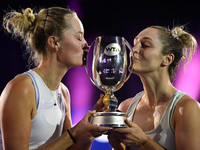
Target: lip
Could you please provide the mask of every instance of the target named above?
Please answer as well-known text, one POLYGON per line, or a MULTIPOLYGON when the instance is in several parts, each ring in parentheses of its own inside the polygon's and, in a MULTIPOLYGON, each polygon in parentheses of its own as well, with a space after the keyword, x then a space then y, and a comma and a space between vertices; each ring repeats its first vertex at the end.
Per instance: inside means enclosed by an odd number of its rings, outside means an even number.
POLYGON ((89 46, 85 46, 84 48, 83 46, 83 50, 84 52, 88 52, 90 47, 89 46))
POLYGON ((86 65, 87 61, 88 49, 83 49, 83 64, 86 65))
POLYGON ((138 57, 134 57, 135 60, 139 60, 139 58, 138 57))
POLYGON ((89 44, 85 43, 84 47, 82 48, 84 52, 85 51, 88 52, 90 48, 91 47, 87 45, 89 44))

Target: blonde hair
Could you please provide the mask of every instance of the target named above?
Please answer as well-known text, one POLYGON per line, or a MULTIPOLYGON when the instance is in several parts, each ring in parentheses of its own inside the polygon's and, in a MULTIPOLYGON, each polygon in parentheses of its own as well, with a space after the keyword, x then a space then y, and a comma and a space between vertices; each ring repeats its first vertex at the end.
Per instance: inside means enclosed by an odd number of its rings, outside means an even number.
POLYGON ((163 45, 162 52, 164 54, 174 54, 175 57, 173 62, 170 65, 168 71, 169 74, 171 79, 173 79, 180 64, 181 59, 185 67, 188 62, 189 64, 189 62, 196 51, 197 46, 197 42, 194 36, 187 32, 183 30, 184 28, 183 26, 177 27, 176 27, 171 30, 168 28, 160 26, 150 26, 150 28, 154 28, 159 30, 160 31, 159 38, 161 41, 163 45))
POLYGON ((34 11, 30 8, 22 9, 22 12, 17 12, 13 10, 5 14, 3 22, 3 26, 6 31, 10 33, 14 38, 18 38, 18 37, 22 38, 23 41, 28 51, 31 55, 30 54, 31 61, 33 60, 35 65, 39 65, 38 64, 42 58, 46 59, 48 55, 47 42, 48 37, 52 35, 58 37, 58 40, 61 40, 63 36, 63 31, 71 27, 70 20, 68 19, 72 16, 75 16, 76 14, 75 12, 69 9, 58 7, 52 7, 50 8, 44 9, 40 9, 37 14, 32 12, 34 11))

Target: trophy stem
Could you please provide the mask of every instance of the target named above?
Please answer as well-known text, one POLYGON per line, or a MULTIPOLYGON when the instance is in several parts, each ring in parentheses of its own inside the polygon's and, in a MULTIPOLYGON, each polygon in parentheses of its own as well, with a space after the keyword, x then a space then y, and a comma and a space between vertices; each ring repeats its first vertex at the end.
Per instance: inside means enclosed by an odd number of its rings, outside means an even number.
POLYGON ((113 90, 111 90, 109 102, 109 112, 115 112, 117 108, 118 104, 118 100, 117 99, 114 95, 113 90))

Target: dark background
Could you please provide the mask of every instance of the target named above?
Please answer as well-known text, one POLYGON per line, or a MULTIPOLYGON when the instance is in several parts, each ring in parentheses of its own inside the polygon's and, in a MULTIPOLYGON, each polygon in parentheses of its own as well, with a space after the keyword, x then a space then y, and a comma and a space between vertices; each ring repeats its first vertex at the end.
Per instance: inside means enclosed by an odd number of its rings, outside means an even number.
MULTIPOLYGON (((160 25, 165 26, 171 28, 177 25, 186 25, 187 30, 195 36, 200 36, 200 3, 197 1, 173 1, 167 0, 169 1, 162 0, 158 1, 152 0, 115 0, 0 0, 0 20, 2 25, 2 19, 5 11, 12 9, 18 10, 29 7, 34 8, 34 7, 38 8, 43 7, 45 8, 55 6, 65 7, 69 7, 77 12, 79 17, 82 21, 85 31, 85 38, 90 44, 94 38, 100 35, 116 35, 125 37, 130 44, 132 45, 133 38, 142 30, 147 27, 151 25, 160 25)), ((1 26, 0 31, 0 93, 10 79, 11 80, 14 76, 27 70, 27 58, 22 58, 25 51, 25 48, 20 41, 14 40, 7 34, 3 31, 1 26)), ((120 100, 123 96, 123 99, 132 96, 139 91, 143 89, 139 79, 136 75, 131 75, 130 81, 123 86, 117 93, 116 91, 116 95, 120 100), (126 89, 133 89, 132 91, 126 89)), ((100 93, 98 89, 96 91, 100 93)))

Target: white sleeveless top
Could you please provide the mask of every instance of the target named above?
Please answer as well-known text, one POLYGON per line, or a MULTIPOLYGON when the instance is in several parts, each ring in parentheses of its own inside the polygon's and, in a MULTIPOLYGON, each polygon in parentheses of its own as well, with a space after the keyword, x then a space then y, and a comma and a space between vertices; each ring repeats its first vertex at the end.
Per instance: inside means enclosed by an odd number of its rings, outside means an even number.
POLYGON ((29 144, 29 149, 35 149, 39 147, 47 144, 51 142, 57 138, 62 134, 63 125, 65 117, 65 109, 63 99, 63 97, 60 85, 56 91, 51 91, 46 85, 38 74, 32 70, 28 70, 30 71, 23 73, 30 76, 34 85, 36 93, 37 109, 37 113, 33 119, 31 121, 31 132, 29 144), (54 101, 56 100, 57 105, 55 107, 54 105, 54 101))
MULTIPOLYGON (((175 137, 175 133, 172 124, 172 118, 174 111, 175 107, 177 103, 185 94, 185 93, 178 90, 177 90, 172 97, 162 117, 160 122, 156 128, 150 131, 144 133, 147 135, 157 143, 161 145, 164 148, 168 150, 176 150, 175 137)), ((128 120, 133 120, 134 113, 137 105, 139 102, 141 98, 144 93, 144 91, 142 91, 135 96, 130 104, 128 109, 126 113, 128 114, 128 120)), ((126 148, 129 150, 140 150, 136 147, 134 146, 130 146, 126 148)))

